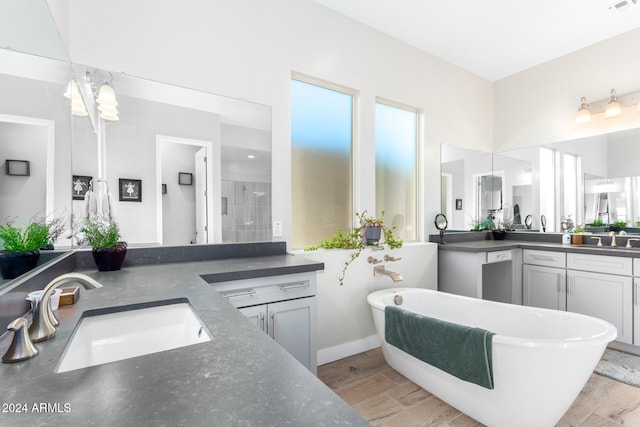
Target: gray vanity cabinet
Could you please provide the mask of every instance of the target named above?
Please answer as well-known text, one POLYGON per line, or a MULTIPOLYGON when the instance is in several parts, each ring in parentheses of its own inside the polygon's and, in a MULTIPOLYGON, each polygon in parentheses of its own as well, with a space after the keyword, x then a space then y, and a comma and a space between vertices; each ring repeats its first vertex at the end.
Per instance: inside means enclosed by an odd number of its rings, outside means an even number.
POLYGON ((564 252, 557 252, 533 250, 524 249, 523 254, 523 304, 529 306, 561 310, 567 310, 565 283, 566 283, 566 256, 564 252))
POLYGON ((524 249, 523 254, 523 305, 569 311, 601 318, 613 324, 618 330, 618 341, 630 344, 633 342, 632 283, 632 269, 631 258, 584 254, 533 250, 524 249))
POLYGON ((249 307, 239 308, 239 311, 252 321, 255 325, 266 333, 299 361, 315 374, 317 372, 316 353, 315 335, 311 336, 310 331, 316 329, 316 298, 312 297, 278 302, 249 307))
POLYGON ((618 341, 629 344, 633 344, 633 313, 632 258, 572 253, 567 253, 567 310, 600 318, 613 324, 618 330, 618 341))
POLYGON ((315 272, 310 272, 281 275, 214 283, 210 284, 224 297, 259 328, 265 332, 313 373, 317 375, 317 345, 316 341, 317 329, 316 276, 315 272))

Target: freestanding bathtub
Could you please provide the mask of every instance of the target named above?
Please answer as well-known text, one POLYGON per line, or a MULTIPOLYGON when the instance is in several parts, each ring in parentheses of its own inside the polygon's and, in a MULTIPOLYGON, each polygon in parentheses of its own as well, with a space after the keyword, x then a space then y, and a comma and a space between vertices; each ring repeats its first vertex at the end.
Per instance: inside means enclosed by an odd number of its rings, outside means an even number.
POLYGON ((574 313, 520 306, 472 298, 419 288, 396 288, 373 292, 367 296, 385 359, 390 366, 423 388, 462 412, 491 427, 507 427, 520 426, 543 427, 556 425, 584 386, 602 355, 608 343, 616 338, 617 330, 612 324, 599 319, 574 313), (385 306, 394 304, 423 315, 459 324, 481 328, 494 332, 492 353, 494 388, 490 389, 459 379, 414 357, 387 343, 385 339, 385 306))

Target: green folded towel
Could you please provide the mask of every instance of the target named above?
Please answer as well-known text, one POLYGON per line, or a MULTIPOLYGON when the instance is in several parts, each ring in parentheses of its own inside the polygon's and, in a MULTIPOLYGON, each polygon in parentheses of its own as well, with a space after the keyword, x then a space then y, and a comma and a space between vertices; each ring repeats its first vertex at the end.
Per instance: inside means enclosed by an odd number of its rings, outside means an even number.
POLYGON ((492 340, 494 333, 483 329, 465 326, 425 316, 394 306, 385 306, 385 338, 388 343, 423 361, 465 381, 471 382, 489 389, 494 389, 492 363, 492 340))

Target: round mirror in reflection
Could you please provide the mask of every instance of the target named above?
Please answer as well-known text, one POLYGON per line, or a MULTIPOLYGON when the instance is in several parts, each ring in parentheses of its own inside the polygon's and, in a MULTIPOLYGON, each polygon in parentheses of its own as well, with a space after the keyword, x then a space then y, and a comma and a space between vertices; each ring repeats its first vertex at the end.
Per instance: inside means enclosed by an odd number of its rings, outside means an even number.
POLYGON ((438 230, 444 230, 448 227, 448 222, 446 216, 443 214, 437 214, 434 221, 435 225, 438 230))
POLYGON ((439 242, 440 244, 444 244, 444 231, 447 227, 448 225, 448 221, 445 215, 441 213, 435 216, 435 218, 434 223, 436 227, 440 232, 440 238, 439 242))
POLYGON ((533 219, 532 215, 527 215, 524 222, 527 229, 532 229, 533 219))

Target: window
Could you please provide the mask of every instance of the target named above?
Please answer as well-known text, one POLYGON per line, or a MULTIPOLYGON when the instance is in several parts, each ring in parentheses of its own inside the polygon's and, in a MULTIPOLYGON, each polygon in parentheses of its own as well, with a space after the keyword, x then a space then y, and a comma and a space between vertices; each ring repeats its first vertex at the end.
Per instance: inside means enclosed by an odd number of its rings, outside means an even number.
POLYGON ((345 231, 352 227, 352 190, 353 93, 321 86, 314 81, 304 81, 297 78, 291 80, 291 134, 292 156, 292 247, 299 248, 313 245, 333 235, 338 227, 345 231))
POLYGON ((376 177, 376 213, 379 217, 384 210, 385 224, 397 227, 396 232, 406 241, 417 241, 417 152, 418 130, 418 111, 377 101, 375 111, 376 177))
POLYGON ((562 217, 573 220, 574 226, 580 225, 582 217, 581 212, 579 213, 578 193, 580 190, 578 185, 579 181, 579 158, 574 155, 565 153, 563 156, 563 179, 564 183, 563 194, 563 200, 564 204, 562 217))
MULTIPOLYGON (((540 214, 545 216, 546 220, 546 232, 555 232, 555 214, 556 176, 555 172, 556 158, 556 152, 548 148, 541 147, 540 150, 540 187, 539 191, 540 197, 540 214)), ((541 223, 540 229, 544 228, 541 223)))

